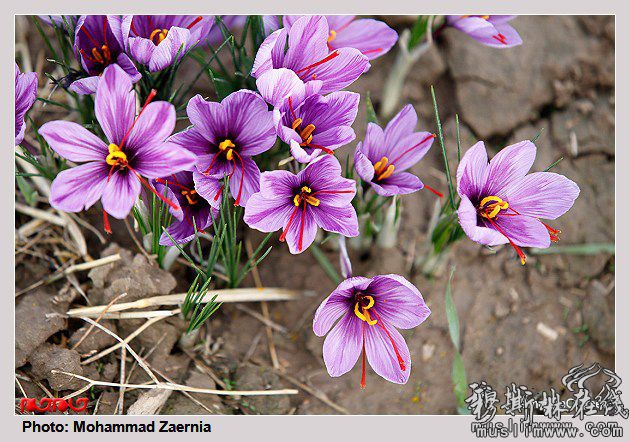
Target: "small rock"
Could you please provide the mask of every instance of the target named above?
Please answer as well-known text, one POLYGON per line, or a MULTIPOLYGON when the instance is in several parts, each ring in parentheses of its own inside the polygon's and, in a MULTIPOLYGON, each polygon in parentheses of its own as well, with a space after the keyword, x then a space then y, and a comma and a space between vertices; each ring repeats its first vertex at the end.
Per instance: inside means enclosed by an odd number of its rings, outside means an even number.
POLYGON ((80 380, 61 373, 52 373, 52 370, 56 370, 79 375, 83 375, 83 367, 81 366, 79 353, 75 350, 71 350, 50 344, 44 344, 36 350, 30 360, 32 368, 32 374, 36 380, 46 379, 53 390, 58 391, 79 389, 85 385, 85 381, 80 380))
MULTIPOLYGON (((235 388, 241 390, 267 390, 285 388, 281 385, 279 376, 267 367, 262 367, 246 364, 238 369, 235 375, 235 388)), ((240 403, 254 413, 265 415, 269 414, 278 415, 287 414, 291 407, 289 397, 285 395, 281 396, 254 396, 243 398, 240 403)))
POLYGON ((582 307, 582 313, 584 322, 588 327, 588 332, 598 348, 602 351, 609 354, 614 354, 615 350, 615 331, 611 324, 614 324, 614 295, 602 284, 597 280, 593 280, 590 285, 582 307))
POLYGON ((502 347, 497 347, 495 351, 496 355, 499 356, 503 355, 504 351, 504 348, 502 347))
POLYGON ((552 328, 541 322, 540 321, 537 325, 536 330, 544 337, 549 340, 553 341, 557 340, 558 336, 558 332, 556 331, 552 328))
POLYGON ((503 303, 501 302, 500 302, 495 305, 494 312, 495 317, 499 319, 506 317, 510 312, 510 308, 503 303))
POLYGON ((66 321, 61 315, 67 311, 69 302, 54 303, 54 294, 45 289, 41 289, 21 296, 16 303, 15 318, 15 367, 20 367, 26 363, 31 353, 51 336, 66 327, 66 321))
MULTIPOLYGON (((117 340, 97 327, 94 327, 90 333, 81 343, 76 349, 81 354, 86 354, 90 352, 98 351, 117 343, 117 340)), ((80 341, 91 326, 90 324, 86 324, 71 335, 69 342, 69 347, 72 348, 76 343, 80 341)), ((99 323, 116 334, 116 327, 114 321, 103 320, 99 323)))
POLYGON ((435 349, 435 345, 431 344, 424 344, 422 348, 422 360, 426 362, 427 361, 433 356, 435 349))

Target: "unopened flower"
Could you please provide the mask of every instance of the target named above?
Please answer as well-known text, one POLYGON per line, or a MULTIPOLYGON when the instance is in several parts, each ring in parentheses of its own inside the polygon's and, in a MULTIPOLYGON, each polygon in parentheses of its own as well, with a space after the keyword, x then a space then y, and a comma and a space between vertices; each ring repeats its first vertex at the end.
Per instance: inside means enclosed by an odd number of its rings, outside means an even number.
POLYGON ((463 157, 457 171, 457 190, 461 200, 458 212, 459 221, 464 231, 471 240, 485 245, 492 246, 508 243, 515 249, 524 265, 527 258, 519 247, 549 247, 551 241, 557 242, 560 231, 542 222, 539 218, 553 220, 567 212, 572 206, 580 191, 577 184, 560 174, 549 172, 528 173, 534 162, 536 154, 536 146, 531 141, 522 141, 504 148, 489 161, 484 143, 480 141, 470 148, 463 157))
POLYGON ((284 170, 265 172, 261 175, 260 192, 253 195, 248 202, 245 210, 244 221, 252 228, 265 232, 272 232, 283 229, 280 240, 287 241, 290 253, 299 254, 311 245, 319 227, 327 231, 350 237, 358 236, 358 222, 356 213, 351 202, 356 193, 356 181, 341 177, 341 166, 334 156, 326 155, 316 159, 296 175, 284 170))
POLYGON ((256 78, 271 69, 286 68, 293 70, 304 83, 316 80, 322 81, 320 93, 325 94, 342 89, 354 82, 361 74, 369 68, 369 62, 368 57, 362 54, 358 49, 347 47, 339 49, 330 50, 328 46, 329 28, 325 16, 305 16, 294 22, 290 29, 284 28, 277 30, 267 37, 260 47, 256 55, 251 75, 256 78))
MULTIPOLYGON (((53 207, 68 212, 77 212, 90 207, 100 199, 104 210, 105 227, 108 231, 107 213, 121 220, 126 217, 140 193, 142 184, 150 191, 156 192, 144 177, 151 179, 190 169, 194 163, 194 155, 176 144, 165 142, 175 126, 176 116, 174 105, 164 101, 150 102, 156 91, 150 94, 140 112, 136 116, 136 95, 129 77, 119 66, 113 65, 105 68, 95 99, 95 115, 108 141, 105 142, 79 124, 62 120, 49 122, 41 126, 39 132, 57 154, 73 162, 85 163, 60 172, 52 183, 50 201, 53 207)), ((175 203, 157 194, 174 209, 178 207, 175 203)))
POLYGON ((412 193, 425 187, 441 197, 440 193, 427 186, 416 176, 405 171, 422 159, 432 145, 435 135, 428 132, 415 132, 417 117, 415 110, 411 105, 406 105, 387 125, 384 131, 376 123, 368 123, 365 139, 357 145, 354 158, 356 171, 363 181, 369 183, 376 193, 382 196, 389 196, 412 193))
POLYGON ((341 376, 351 370, 361 355, 362 367, 361 388, 365 388, 366 368, 366 359, 377 374, 391 382, 403 384, 408 381, 411 369, 411 359, 409 350, 404 339, 397 329, 408 329, 416 327, 426 320, 431 313, 417 288, 403 277, 393 274, 376 276, 372 278, 354 277, 344 280, 321 304, 314 315, 313 330, 318 337, 328 334, 323 344, 323 356, 329 375, 333 377, 341 376))
POLYGON ((174 245, 170 237, 179 244, 185 244, 192 240, 197 232, 204 233, 204 229, 212 225, 213 216, 215 220, 219 211, 211 207, 207 200, 202 197, 196 190, 192 171, 185 171, 154 179, 154 186, 157 192, 172 201, 177 203, 177 208, 169 207, 169 211, 176 218, 167 229, 168 235, 164 232, 160 239, 160 244, 169 246, 174 245))
MULTIPOLYGON (((329 34, 327 39, 328 47, 331 50, 349 47, 357 49, 371 60, 387 53, 396 42, 398 38, 396 31, 391 28, 384 22, 367 18, 357 19, 352 15, 327 15, 326 18, 329 29, 329 34)), ((282 25, 287 28, 292 26, 301 16, 284 15, 282 25)))
POLYGON ((351 127, 357 115, 360 96, 356 93, 345 91, 334 92, 326 96, 318 95, 310 95, 305 86, 294 72, 288 69, 283 68, 269 71, 262 75, 257 81, 257 85, 263 97, 269 102, 279 107, 274 110, 274 120, 278 136, 289 145, 293 156, 299 163, 308 163, 320 155, 322 151, 331 154, 336 149, 350 142, 355 139, 355 132, 351 127))
POLYGON ((129 15, 122 18, 128 30, 128 36, 123 35, 126 40, 126 48, 133 59, 142 64, 148 66, 150 72, 160 71, 178 61, 191 49, 201 41, 207 38, 214 23, 214 16, 173 15, 129 15))
POLYGON ((113 64, 120 66, 129 76, 134 84, 142 77, 134 64, 125 53, 124 42, 122 35, 123 24, 120 16, 112 15, 88 15, 79 17, 75 30, 74 51, 76 56, 85 71, 90 76, 75 81, 69 86, 70 90, 80 94, 93 94, 97 88, 102 74, 107 67, 113 64))
POLYGON ((23 141, 25 130, 25 113, 31 108, 37 97, 37 73, 33 72, 21 73, 17 63, 15 65, 15 146, 19 145, 23 141))
POLYGON ((510 15, 465 15, 461 16, 453 15, 448 15, 446 19, 447 24, 463 32, 479 42, 485 45, 498 48, 506 48, 516 46, 522 44, 522 39, 518 33, 508 22, 517 16, 510 15))
MULTIPOLYGON (((263 99, 257 94, 248 90, 240 90, 229 95, 219 103, 206 101, 199 95, 192 98, 187 105, 187 115, 193 126, 169 138, 171 142, 187 149, 197 155, 196 170, 203 175, 196 178, 198 192, 202 192, 202 187, 214 185, 225 176, 229 176, 229 189, 235 200, 235 204, 244 206, 251 195, 259 191, 260 170, 251 157, 271 149, 276 141, 276 135, 273 125, 272 113, 263 99), (204 185, 201 181, 206 178, 210 181, 204 185)), ((218 205, 221 194, 222 187, 218 188, 215 195, 206 197, 212 203, 218 205)))

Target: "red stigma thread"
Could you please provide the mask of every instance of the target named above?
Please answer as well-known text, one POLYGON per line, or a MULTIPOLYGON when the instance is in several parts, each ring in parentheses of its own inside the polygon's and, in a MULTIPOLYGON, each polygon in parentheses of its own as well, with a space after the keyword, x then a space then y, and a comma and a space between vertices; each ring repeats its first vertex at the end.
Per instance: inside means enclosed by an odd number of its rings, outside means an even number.
POLYGON ((433 188, 425 184, 424 183, 424 188, 425 188, 430 191, 436 195, 440 198, 442 198, 444 195, 440 192, 433 188))
POLYGON ((304 71, 307 75, 310 70, 335 58, 340 55, 337 49, 329 54, 329 55, 322 59, 312 64, 300 69, 294 72, 298 74, 304 71))
POLYGON ((112 232, 109 221, 108 213, 104 210, 103 211, 103 221, 104 229, 107 234, 112 234, 112 232))
POLYGON ((190 29, 202 20, 202 16, 197 16, 187 27, 187 29, 190 29))

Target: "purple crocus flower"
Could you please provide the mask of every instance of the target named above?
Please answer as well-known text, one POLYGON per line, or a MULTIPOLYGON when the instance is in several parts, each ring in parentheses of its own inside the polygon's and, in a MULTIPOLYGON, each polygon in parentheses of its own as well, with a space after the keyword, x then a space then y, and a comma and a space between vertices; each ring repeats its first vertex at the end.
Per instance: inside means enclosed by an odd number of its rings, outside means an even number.
POLYGON ((73 162, 85 163, 60 172, 52 183, 50 201, 54 208, 68 212, 77 212, 90 207, 101 198, 104 211, 105 227, 108 231, 107 213, 121 220, 126 217, 140 193, 142 184, 176 210, 177 205, 156 192, 144 177, 155 178, 169 175, 182 170, 188 170, 193 166, 195 158, 189 151, 165 140, 171 133, 176 123, 176 113, 173 105, 165 101, 150 102, 155 95, 154 90, 136 117, 136 95, 129 77, 119 66, 113 65, 106 68, 95 96, 95 115, 107 139, 107 143, 77 123, 65 121, 52 121, 41 126, 39 132, 57 154, 73 162))
POLYGON ((326 155, 316 159, 296 175, 284 170, 265 172, 261 175, 260 192, 252 195, 245 209, 244 221, 252 228, 265 232, 273 232, 283 228, 280 241, 286 240, 291 254, 297 254, 308 248, 315 238, 318 227, 349 237, 359 236, 357 214, 351 203, 356 193, 356 181, 341 177, 341 166, 334 156, 326 155))
POLYGON ((196 169, 199 173, 195 178, 197 191, 213 204, 218 203, 221 193, 218 189, 215 196, 207 195, 207 186, 216 187, 217 182, 227 175, 229 179, 229 187, 236 205, 245 206, 250 196, 259 191, 260 170, 251 157, 264 152, 272 148, 276 140, 272 114, 264 100, 257 94, 248 90, 240 90, 229 95, 219 103, 206 101, 199 95, 192 98, 187 105, 187 115, 193 126, 169 138, 171 142, 185 148, 197 155, 196 169))
MULTIPOLYGON (((154 179, 154 186, 157 192, 178 204, 178 208, 169 207, 169 211, 175 218, 167 230, 168 234, 179 244, 189 243, 195 236, 195 228, 201 233, 210 226, 218 214, 218 210, 211 207, 209 203, 197 193, 193 179, 193 173, 189 171, 182 171, 163 178, 154 179)), ((160 239, 160 245, 172 246, 173 242, 165 232, 160 239)))
POLYGON ((129 15, 123 17, 123 36, 126 40, 126 47, 128 52, 134 60, 148 67, 151 72, 160 71, 180 60, 185 54, 202 40, 206 39, 214 22, 214 16, 170 15, 129 15))
POLYGON ((362 369, 361 388, 365 388, 366 366, 366 359, 377 374, 391 382, 403 384, 408 381, 411 369, 411 359, 409 350, 404 339, 397 329, 408 329, 416 327, 426 320, 431 313, 418 289, 403 277, 394 274, 376 276, 372 278, 354 277, 345 280, 321 303, 314 316, 313 329, 316 336, 323 336, 328 333, 323 346, 323 356, 329 375, 333 377, 341 376, 351 370, 361 354, 362 358, 362 369))
POLYGON ((304 96, 309 95, 304 85, 294 71, 284 68, 269 71, 261 75, 257 82, 258 89, 263 97, 271 104, 280 107, 274 110, 274 120, 278 136, 289 145, 293 156, 299 163, 308 163, 320 155, 322 151, 332 154, 334 150, 350 142, 355 139, 355 132, 351 127, 357 115, 360 96, 356 93, 345 91, 334 92, 326 96, 316 95, 304 96))
POLYGON ((524 265, 527 258, 519 247, 549 247, 551 241, 557 242, 560 231, 549 226, 538 219, 556 219, 570 209, 579 194, 579 188, 576 183, 561 175, 550 172, 542 172, 528 173, 534 162, 536 154, 536 146, 531 141, 522 141, 504 148, 489 161, 484 143, 480 141, 470 148, 463 157, 457 171, 457 190, 461 200, 458 212, 459 221, 464 231, 471 240, 486 245, 491 246, 509 243, 516 251, 524 265))
MULTIPOLYGON (((391 28, 384 22, 372 19, 355 19, 355 15, 325 15, 329 29, 327 40, 329 50, 339 49, 348 47, 357 49, 371 60, 380 57, 389 51, 396 42, 398 38, 396 31, 391 28)), ((294 15, 285 15, 283 18, 283 26, 287 28, 291 27, 297 20, 304 16, 294 15)))
POLYGON ((21 73, 17 63, 15 63, 15 146, 19 145, 23 140, 25 132, 25 113, 31 108, 37 97, 37 73, 33 72, 21 73))
POLYGON ((83 68, 89 76, 75 81, 69 86, 70 90, 80 94, 91 94, 95 92, 98 86, 101 75, 109 65, 116 64, 122 68, 130 77, 134 84, 142 77, 133 63, 124 52, 124 41, 122 37, 122 21, 119 15, 88 15, 79 17, 75 31, 74 51, 83 68))
POLYGON ((484 45, 497 48, 508 48, 522 44, 522 39, 518 33, 508 22, 517 16, 511 15, 466 15, 460 16, 454 15, 450 15, 445 17, 447 24, 463 32, 484 45))
POLYGON ((283 28, 276 31, 267 37, 260 47, 256 55, 251 75, 256 78, 270 70, 284 67, 293 70, 304 83, 316 80, 322 81, 320 93, 325 94, 340 90, 351 84, 364 72, 369 68, 369 59, 357 49, 348 47, 339 49, 329 50, 327 41, 329 34, 328 24, 324 16, 305 16, 294 22, 290 29, 283 28))
POLYGON ((365 139, 357 145, 354 158, 356 171, 363 181, 369 183, 376 193, 382 196, 389 196, 412 193, 425 187, 441 197, 441 194, 423 183, 417 176, 405 171, 422 159, 432 145, 435 135, 428 132, 414 132, 417 124, 417 116, 413 107, 408 104, 388 123, 384 131, 376 123, 368 123, 365 139))

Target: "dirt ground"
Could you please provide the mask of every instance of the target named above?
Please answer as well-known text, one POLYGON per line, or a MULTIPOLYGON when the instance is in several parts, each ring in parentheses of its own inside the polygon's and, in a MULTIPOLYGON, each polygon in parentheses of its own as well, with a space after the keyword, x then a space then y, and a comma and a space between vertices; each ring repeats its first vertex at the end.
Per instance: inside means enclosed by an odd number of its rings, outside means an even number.
MULTIPOLYGON (((237 399, 195 394, 196 402, 179 393, 172 393, 158 411, 165 414, 338 414, 454 414, 457 406, 450 377, 454 354, 445 314, 444 295, 449 269, 454 265, 453 295, 461 323, 462 354, 469 381, 484 380, 500 391, 512 382, 540 390, 552 387, 562 391, 561 378, 571 366, 596 362, 614 368, 614 256, 603 253, 592 255, 531 255, 524 268, 508 246, 492 253, 465 238, 453 247, 441 269, 429 279, 421 273, 419 262, 427 252, 427 230, 436 199, 432 194, 422 191, 403 197, 402 225, 396 248, 350 251, 356 275, 403 274, 420 289, 433 314, 417 329, 402 331, 411 351, 413 368, 407 385, 393 385, 368 370, 366 390, 359 389, 360 364, 342 378, 329 378, 322 360, 322 339, 312 333, 312 316, 318 304, 335 288, 309 252, 293 257, 275 237, 272 251, 259 268, 263 285, 315 291, 314 295, 295 302, 268 303, 271 320, 280 326, 269 341, 265 325, 252 312, 261 313, 261 304, 224 305, 200 331, 199 341, 193 345, 179 340, 186 323, 177 317, 158 322, 135 339, 132 345, 159 374, 190 386, 225 389, 299 388, 299 395, 237 399), (280 369, 273 369, 270 348, 275 350, 280 369)), ((578 183, 582 191, 572 210, 553 224, 562 230, 560 245, 614 242, 614 105, 614 17, 524 16, 513 21, 525 44, 507 51, 487 48, 450 28, 441 33, 434 47, 415 65, 404 88, 404 101, 412 103, 418 112, 420 129, 436 132, 428 86, 435 85, 452 165, 456 164, 455 113, 459 114, 463 148, 481 138, 493 152, 510 143, 535 137, 542 128, 534 170, 543 170, 560 157, 565 157, 554 169, 578 183)), ((41 397, 44 389, 61 396, 86 384, 49 373, 51 369, 71 371, 97 380, 120 379, 120 350, 83 366, 80 361, 116 342, 109 336, 96 331, 75 350, 70 350, 85 331, 85 324, 63 315, 70 305, 88 303, 96 305, 108 302, 124 289, 130 294, 126 301, 154 295, 186 291, 191 280, 190 269, 176 263, 171 275, 154 267, 140 253, 121 222, 111 224, 116 233, 105 241, 122 246, 123 262, 29 291, 16 298, 16 397, 41 397)), ((16 291, 48 276, 56 267, 67 244, 53 240, 61 235, 58 227, 50 226, 16 245, 16 291), (29 253, 27 245, 34 238, 44 242, 48 256, 29 253)), ((372 69, 349 88, 363 95, 370 90, 378 113, 383 83, 395 56, 391 53, 373 62, 372 69)), ((433 187, 446 189, 438 143, 412 171, 433 187)), ((119 389, 98 387, 88 391, 91 412, 112 413, 119 399, 119 389)), ((102 245, 94 232, 84 228, 91 256, 98 257, 118 251, 118 245, 102 245)), ((105 325, 124 338, 138 328, 145 320, 105 321, 105 325)), ((354 128, 360 141, 365 133, 365 114, 361 111, 354 128)), ((409 25, 409 17, 386 17, 398 31, 409 25)), ((130 391, 124 396, 124 412, 138 399, 139 391, 130 391)), ((137 367, 129 378, 136 383, 148 380, 137 367)), ((328 242, 323 248, 333 263, 339 258, 328 242)), ((83 217, 99 228, 98 212, 83 217)), ((356 147, 354 142, 337 155, 341 160, 356 147)), ((16 213, 17 228, 31 219, 16 213)), ((250 277, 244 286, 254 286, 250 277)))

